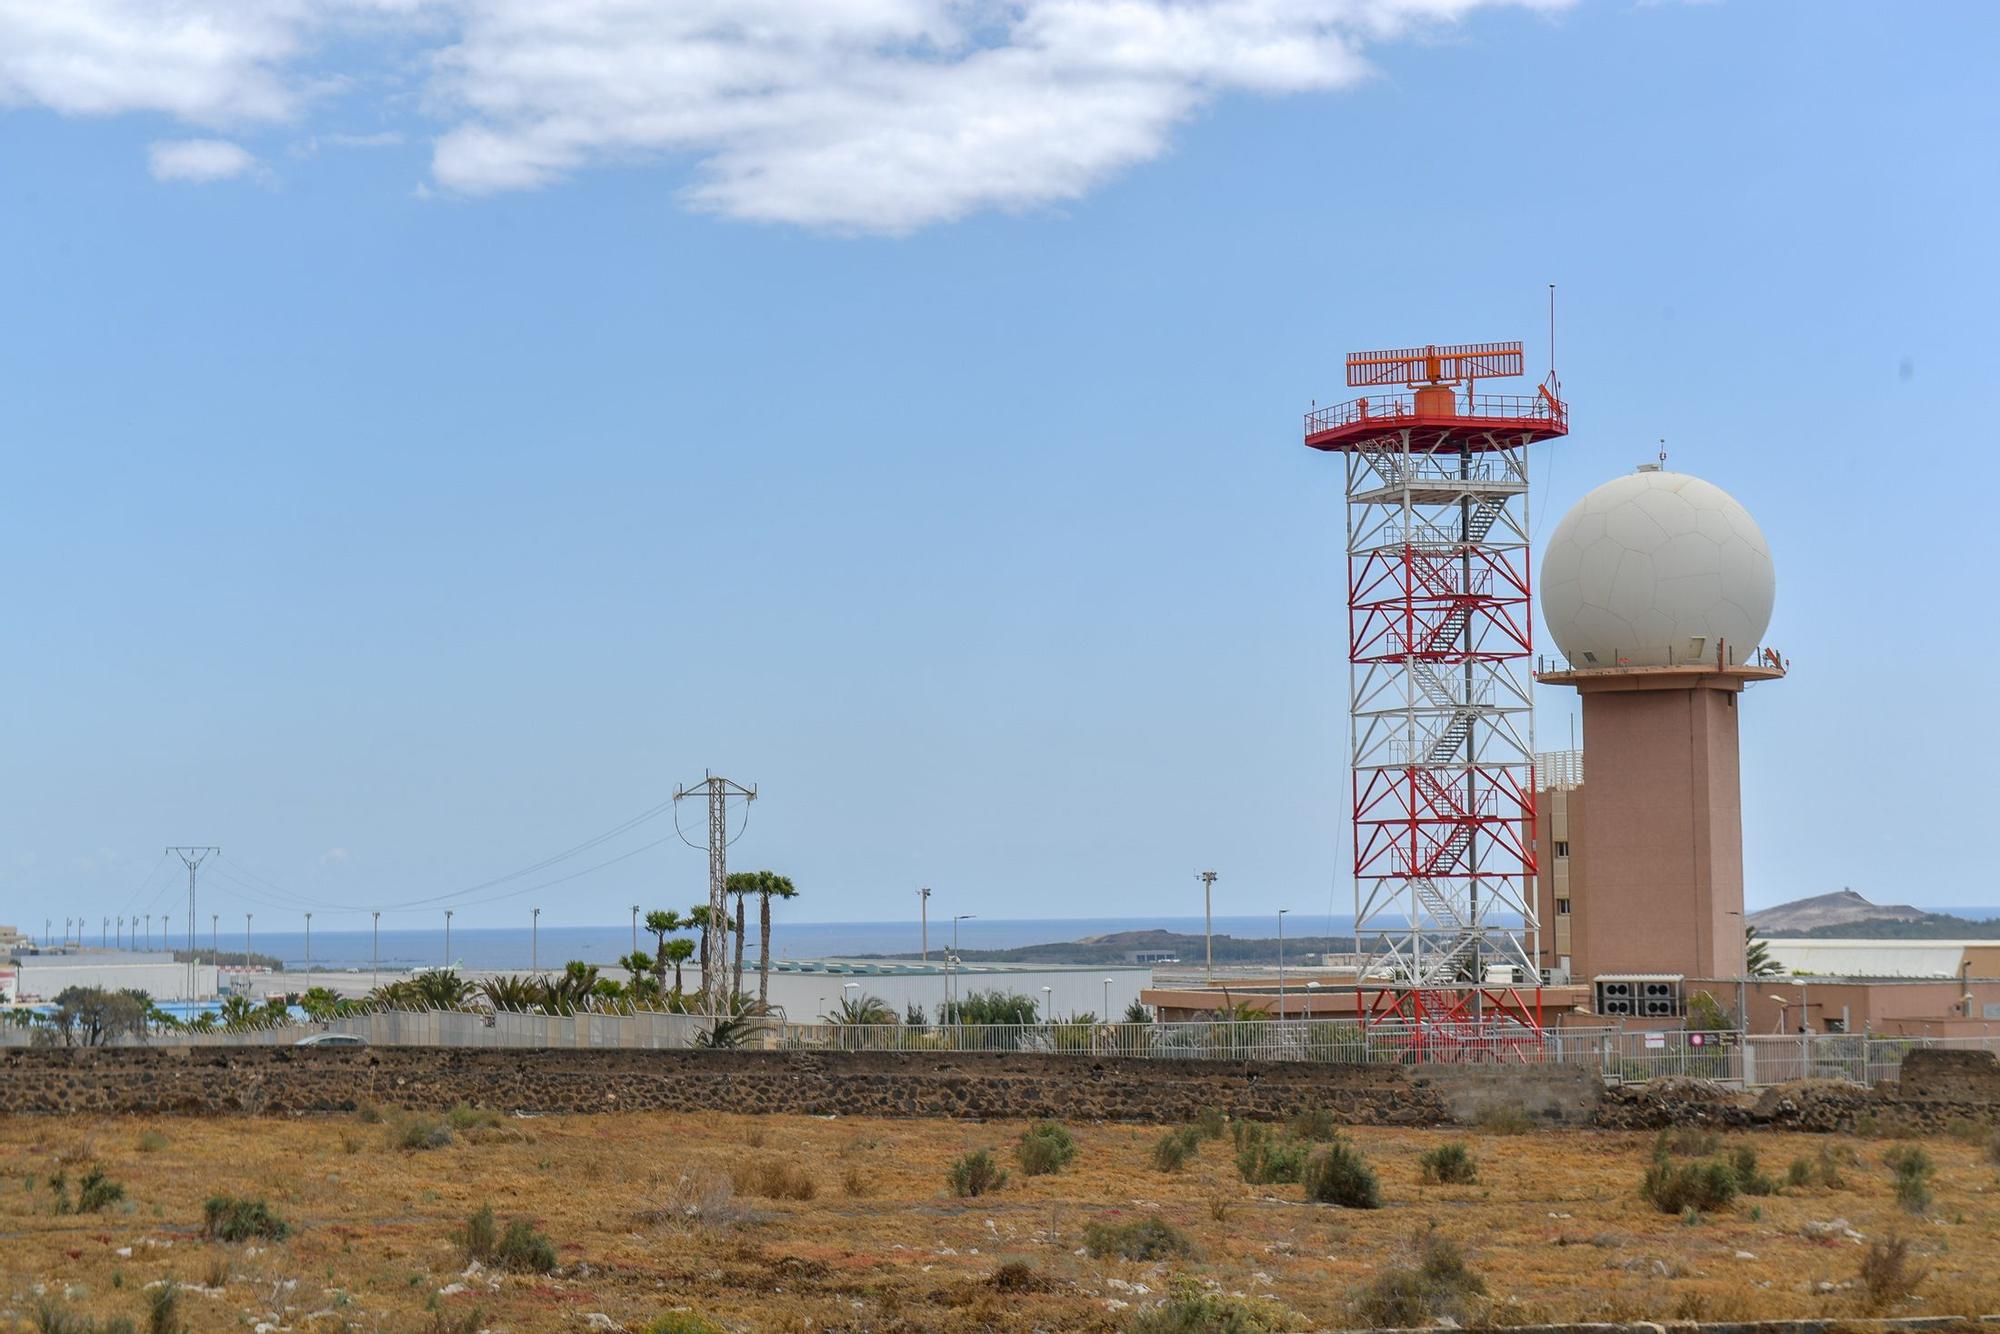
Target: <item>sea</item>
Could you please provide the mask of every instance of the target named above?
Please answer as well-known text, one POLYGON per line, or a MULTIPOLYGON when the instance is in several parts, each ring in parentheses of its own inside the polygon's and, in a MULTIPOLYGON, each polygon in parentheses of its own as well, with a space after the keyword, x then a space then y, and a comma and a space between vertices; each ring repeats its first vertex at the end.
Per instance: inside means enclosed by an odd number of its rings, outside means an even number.
MULTIPOLYGON (((573 959, 607 966, 633 949, 633 929, 629 922, 616 925, 451 929, 448 952, 443 927, 382 929, 378 938, 368 930, 313 930, 309 959, 314 970, 397 970, 444 965, 471 971, 505 971, 554 966, 573 959)), ((920 922, 778 922, 773 927, 772 954, 775 961, 919 952, 925 940, 920 922)), ((1158 929, 1199 935, 1204 924, 1199 916, 1152 918, 969 919, 956 923, 957 945, 967 949, 1007 949, 1127 931, 1158 929)), ((308 958, 305 932, 258 930, 249 939, 252 953, 282 958, 288 969, 303 968, 308 958)), ((1276 916, 1217 916, 1213 924, 1214 934, 1268 939, 1277 935, 1276 916)), ((1293 914, 1286 918, 1287 935, 1345 935, 1351 930, 1351 916, 1293 914)), ((949 920, 930 921, 928 947, 935 951, 952 943, 954 926, 949 920)), ((216 942, 224 953, 244 950, 243 932, 223 930, 216 942)), ((757 948, 757 929, 753 906, 747 950, 753 958, 757 948)), ((638 948, 650 951, 653 940, 640 924, 638 948)), ((209 933, 199 933, 198 944, 209 946, 209 933)))
MULTIPOLYGON (((451 929, 448 947, 442 925, 426 929, 338 930, 315 929, 310 936, 310 962, 314 969, 367 971, 373 968, 395 971, 440 964, 471 971, 510 971, 558 965, 571 959, 608 966, 634 948, 630 922, 613 925, 451 929)), ((1068 941, 1119 932, 1157 929, 1199 936, 1203 928, 1202 917, 973 919, 956 923, 957 944, 966 949, 991 950, 1068 941)), ((925 941, 919 921, 835 922, 786 922, 773 923, 773 959, 815 959, 919 952, 925 941)), ((302 968, 308 960, 306 933, 257 929, 248 943, 252 952, 282 958, 288 969, 302 968)), ((1351 915, 1294 912, 1285 919, 1287 936, 1347 935, 1352 931, 1351 915)), ((1217 915, 1212 925, 1216 935, 1268 939, 1278 935, 1276 916, 1217 915)), ((927 942, 933 951, 952 943, 954 926, 948 918, 931 920, 927 942)), ((1954 906, 1935 910, 1973 919, 2000 919, 2000 907, 1954 906)), ((225 953, 244 949, 243 932, 224 930, 216 942, 225 953)), ((747 950, 753 958, 757 945, 754 913, 747 950)), ((652 939, 641 927, 637 947, 650 951, 652 939)), ((209 933, 200 933, 198 944, 210 945, 209 933)))

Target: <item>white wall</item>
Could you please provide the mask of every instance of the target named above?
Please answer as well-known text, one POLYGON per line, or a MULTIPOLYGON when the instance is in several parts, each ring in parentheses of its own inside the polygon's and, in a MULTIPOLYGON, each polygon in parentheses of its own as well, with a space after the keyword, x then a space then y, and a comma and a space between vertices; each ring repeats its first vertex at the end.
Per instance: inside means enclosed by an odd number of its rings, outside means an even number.
POLYGON ((165 953, 133 955, 51 955, 26 957, 19 961, 17 987, 20 999, 46 1001, 71 986, 98 987, 110 990, 138 989, 146 992, 156 1001, 211 998, 216 994, 217 970, 213 965, 197 965, 194 969, 194 996, 188 996, 189 968, 165 953))
MULTIPOLYGON (((994 971, 959 971, 952 983, 960 997, 975 991, 1013 992, 1027 996, 1040 1008, 1044 1001, 1043 986, 1052 988, 1047 998, 1058 1018, 1085 1012, 1117 1019, 1152 981, 1152 969, 1121 965, 1098 968, 1059 968, 994 971), (1106 978, 1112 979, 1109 1017, 1105 1015, 1106 978)), ((773 971, 770 981, 770 1001, 795 1022, 811 1022, 824 1012, 838 1006, 843 995, 870 995, 881 998, 901 1015, 912 1001, 920 1005, 933 1019, 946 996, 946 976, 942 971, 932 974, 850 975, 838 973, 794 973, 773 971), (842 988, 850 982, 859 988, 849 993, 842 988)), ((758 988, 755 969, 746 963, 744 991, 754 997, 758 988)), ((683 977, 690 991, 699 988, 699 967, 686 966, 683 977)))

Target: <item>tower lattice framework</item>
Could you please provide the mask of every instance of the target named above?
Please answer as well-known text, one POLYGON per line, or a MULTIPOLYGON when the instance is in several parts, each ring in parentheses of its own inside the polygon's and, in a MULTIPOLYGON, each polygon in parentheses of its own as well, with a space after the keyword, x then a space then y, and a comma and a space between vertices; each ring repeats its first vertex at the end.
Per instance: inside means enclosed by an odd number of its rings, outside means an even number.
POLYGON ((1343 455, 1346 473, 1353 847, 1359 1008, 1364 1024, 1403 1023, 1425 1045, 1491 1045, 1537 1039, 1540 1028, 1536 860, 1528 446, 1566 433, 1566 410, 1551 379, 1530 396, 1478 395, 1477 379, 1522 373, 1520 343, 1492 343, 1353 354, 1347 362, 1350 385, 1405 384, 1410 392, 1383 394, 1316 411, 1306 420, 1306 444, 1343 455))

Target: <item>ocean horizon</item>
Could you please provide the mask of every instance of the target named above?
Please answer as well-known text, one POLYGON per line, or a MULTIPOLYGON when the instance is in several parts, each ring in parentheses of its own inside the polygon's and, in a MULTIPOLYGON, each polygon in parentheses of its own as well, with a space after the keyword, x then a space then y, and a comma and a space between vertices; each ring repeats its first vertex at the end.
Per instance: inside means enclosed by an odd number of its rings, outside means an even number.
MULTIPOLYGON (((556 967, 571 959, 611 967, 634 947, 630 923, 601 926, 453 927, 447 957, 444 927, 384 928, 377 937, 368 930, 313 930, 309 959, 314 969, 368 971, 372 966, 389 971, 443 965, 482 971, 556 967)), ((970 918, 957 924, 959 946, 973 950, 994 950, 1063 942, 1126 931, 1161 930, 1199 936, 1204 925, 1201 916, 998 919, 970 918)), ((777 922, 772 930, 774 961, 920 952, 925 941, 917 921, 777 922)), ((302 968, 308 960, 305 931, 252 931, 251 952, 281 958, 288 969, 302 968)), ((1353 921, 1351 914, 1294 914, 1287 915, 1287 936, 1350 935, 1353 921)), ((1276 915, 1231 915, 1213 918, 1215 935, 1267 939, 1277 936, 1276 915)), ((1973 920, 1995 920, 1995 935, 2000 937, 2000 907, 1959 907, 1924 910, 1950 913, 1973 920)), ((934 952, 952 942, 951 921, 931 921, 927 941, 934 952)), ((216 940, 224 953, 244 949, 244 933, 222 930, 216 940)), ((757 927, 753 914, 745 956, 754 960, 757 950, 757 927)), ((154 948, 185 947, 185 932, 180 932, 154 948)), ((641 926, 637 947, 650 953, 652 938, 641 926)), ((210 933, 197 932, 199 945, 211 944, 210 933)))

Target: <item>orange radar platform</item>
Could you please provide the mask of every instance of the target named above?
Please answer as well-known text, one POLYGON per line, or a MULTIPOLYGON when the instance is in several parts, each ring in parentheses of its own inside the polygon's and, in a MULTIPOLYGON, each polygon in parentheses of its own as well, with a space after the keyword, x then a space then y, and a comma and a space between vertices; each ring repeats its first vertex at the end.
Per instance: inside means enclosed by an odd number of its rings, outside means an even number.
POLYGON ((1305 445, 1328 452, 1352 450, 1385 435, 1411 429, 1428 435, 1451 452, 1476 452, 1517 447, 1525 434, 1531 443, 1567 434, 1567 407, 1558 396, 1553 378, 1540 385, 1534 395, 1495 395, 1476 392, 1479 379, 1518 377, 1524 373, 1522 343, 1513 341, 1355 352, 1347 356, 1347 380, 1351 388, 1403 384, 1410 392, 1377 394, 1314 410, 1305 417, 1305 445))

